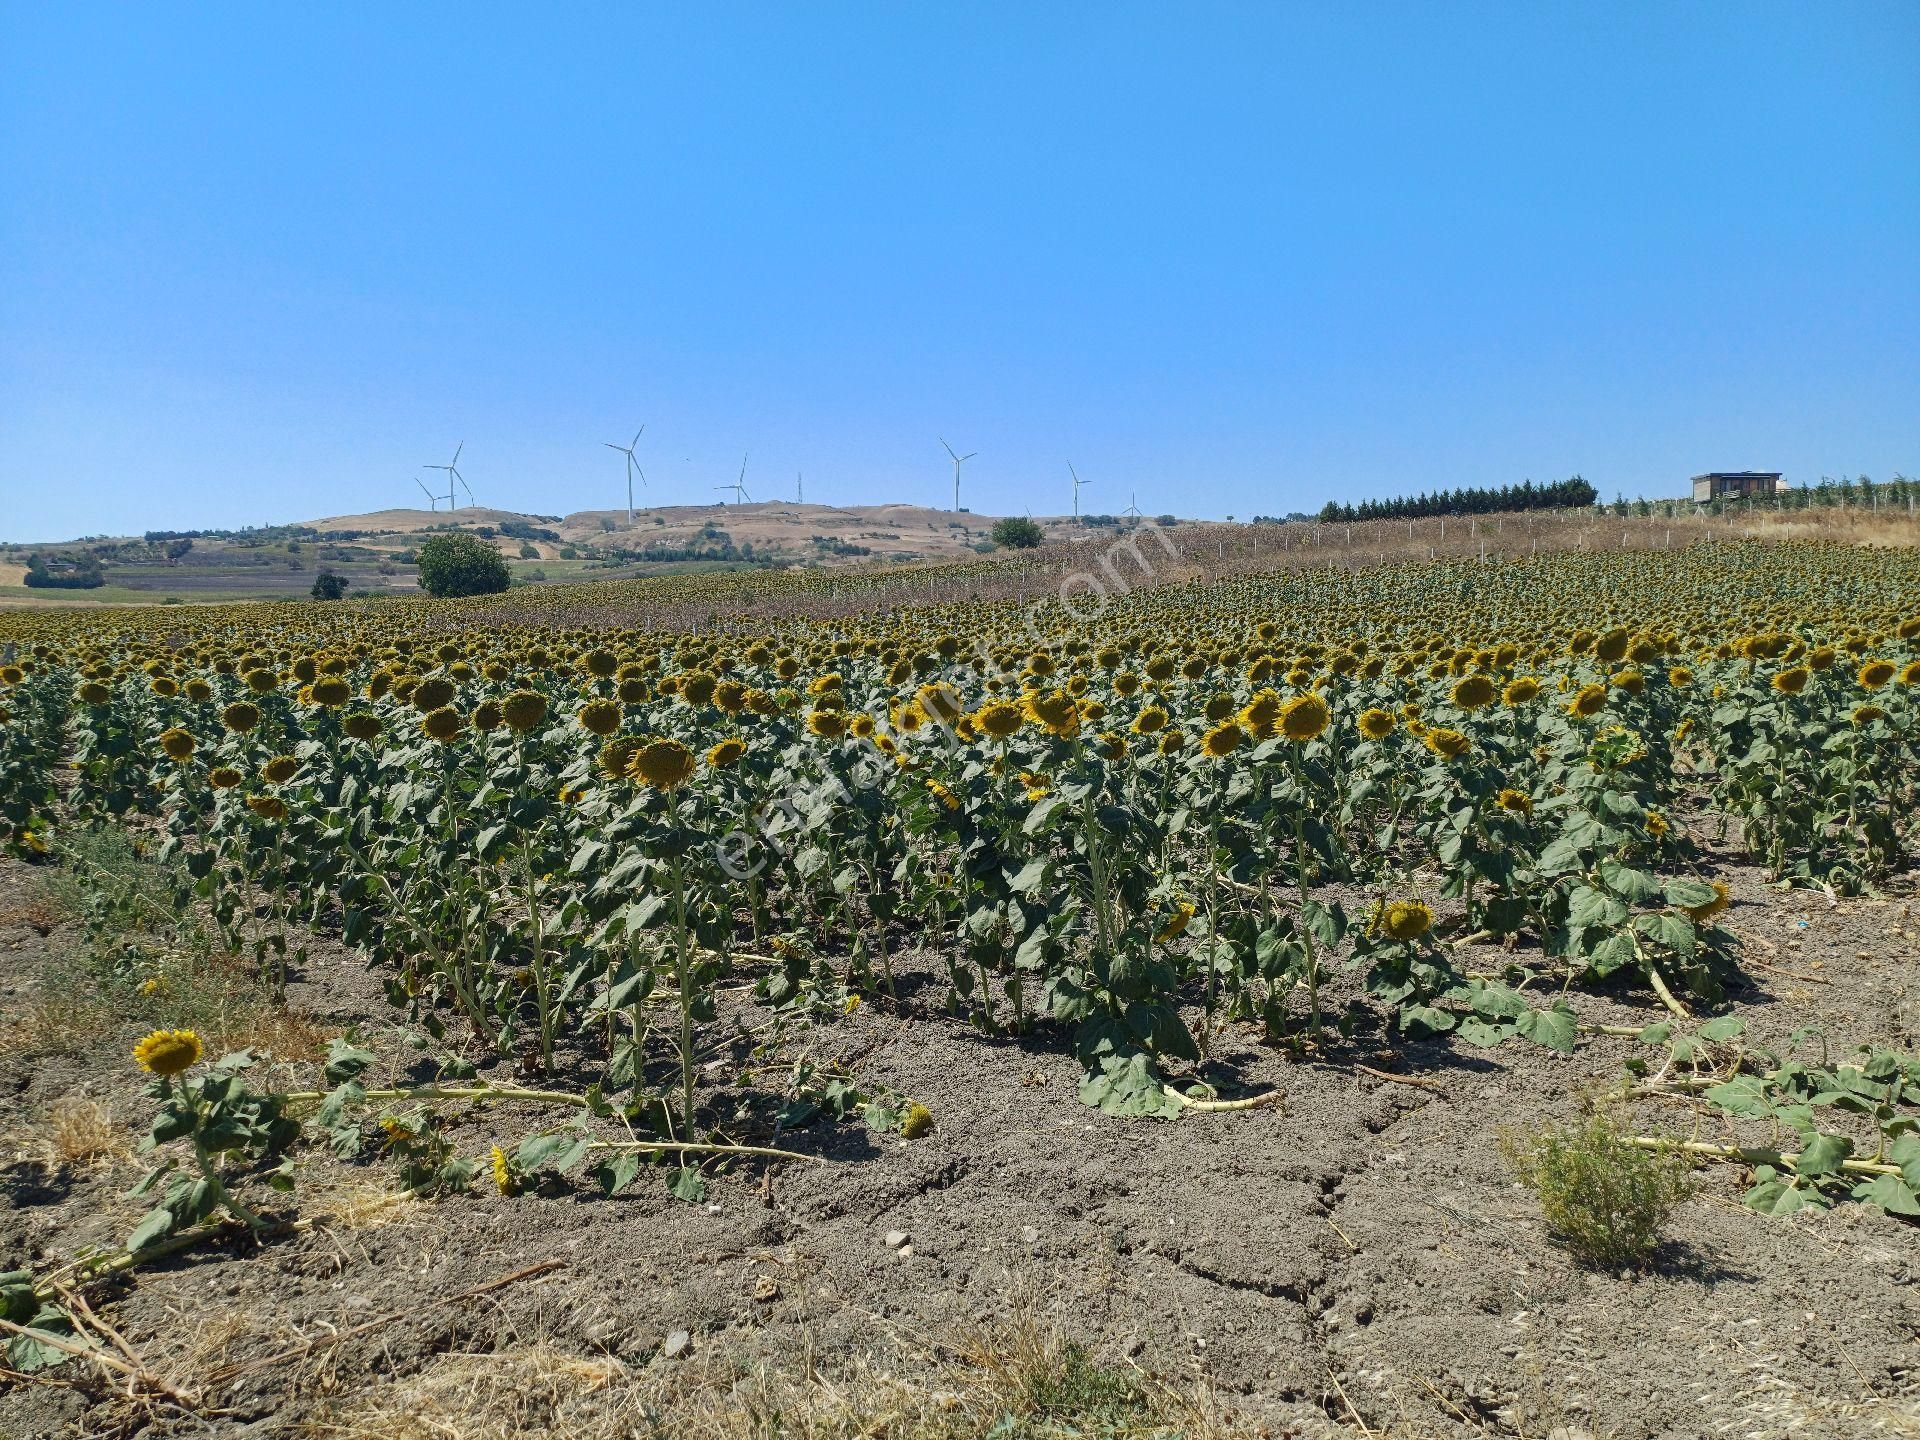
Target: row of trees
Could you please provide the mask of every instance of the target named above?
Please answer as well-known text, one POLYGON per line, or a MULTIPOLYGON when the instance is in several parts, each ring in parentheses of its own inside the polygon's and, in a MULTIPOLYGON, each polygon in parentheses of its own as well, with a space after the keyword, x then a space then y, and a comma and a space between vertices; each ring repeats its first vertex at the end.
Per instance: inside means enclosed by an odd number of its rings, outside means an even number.
POLYGON ((1356 505, 1329 501, 1318 514, 1321 521, 1360 521, 1378 519, 1411 519, 1547 509, 1589 508, 1599 496, 1592 484, 1577 475, 1563 481, 1539 485, 1529 479, 1518 485, 1456 489, 1384 500, 1365 500, 1356 505))

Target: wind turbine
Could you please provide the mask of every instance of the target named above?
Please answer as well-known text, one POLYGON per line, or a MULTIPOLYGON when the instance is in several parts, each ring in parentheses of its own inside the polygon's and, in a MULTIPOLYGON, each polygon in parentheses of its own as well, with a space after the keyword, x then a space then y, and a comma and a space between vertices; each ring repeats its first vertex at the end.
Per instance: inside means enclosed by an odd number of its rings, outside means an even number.
POLYGON ((803 474, 800 472, 796 472, 796 504, 803 503, 803 474))
POLYGON ((636 470, 640 470, 642 484, 645 485, 644 473, 638 465, 634 452, 645 428, 644 423, 637 432, 629 446, 622 447, 612 442, 602 442, 608 448, 612 448, 626 456, 627 471, 626 475, 627 489, 627 523, 630 528, 633 523, 633 480, 636 470))
POLYGON ((457 445, 455 456, 448 465, 428 465, 424 467, 443 471, 448 474, 449 492, 448 496, 450 511, 457 509, 457 493, 454 488, 454 481, 458 481, 459 485, 467 490, 470 502, 474 502, 474 496, 464 477, 457 469, 457 462, 464 447, 463 441, 457 445))
POLYGON ((1142 514, 1134 502, 1136 496, 1130 491, 1130 503, 1124 514, 1131 519, 1137 527, 1142 514))
POLYGON ((957 513, 960 509, 960 486, 961 466, 965 460, 973 458, 979 452, 971 452, 965 456, 961 456, 955 453, 950 445, 941 438, 940 442, 952 459, 955 467, 954 482, 955 503, 954 508, 957 513))
POLYGON ((437 513, 437 504, 439 497, 426 487, 425 483, 415 476, 416 482, 426 495, 430 502, 430 512, 437 513))
POLYGON ((1079 521, 1079 513, 1078 499, 1079 491, 1084 482, 1079 479, 1077 472, 1069 461, 1069 470, 1072 477, 1073 497, 1073 514, 1076 527, 1079 521))
POLYGON ((713 487, 717 490, 734 492, 735 497, 735 504, 742 503, 751 499, 744 486, 744 475, 748 456, 743 454, 742 465, 737 480, 731 484, 713 487))

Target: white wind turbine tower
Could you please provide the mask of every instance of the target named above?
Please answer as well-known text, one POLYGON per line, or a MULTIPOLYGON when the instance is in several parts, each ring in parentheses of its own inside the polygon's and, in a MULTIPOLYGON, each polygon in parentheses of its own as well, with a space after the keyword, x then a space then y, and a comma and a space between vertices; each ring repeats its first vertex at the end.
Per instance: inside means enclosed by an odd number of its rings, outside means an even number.
POLYGON ((449 489, 448 498, 450 511, 457 509, 457 493, 453 487, 456 481, 467 491, 470 503, 475 503, 473 493, 464 478, 457 469, 457 462, 465 446, 463 441, 457 445, 455 456, 448 465, 428 465, 424 467, 447 472, 449 489))
POLYGON ((644 472, 638 465, 634 451, 645 429, 644 423, 636 433, 631 443, 626 448, 611 442, 603 442, 606 448, 612 448, 624 455, 626 459, 627 505, 626 509, 627 523, 630 528, 633 524, 633 476, 638 471, 644 488, 645 484, 644 472))
POLYGON ((433 492, 416 476, 416 482, 430 501, 430 512, 437 513, 437 504, 439 497, 433 492))
POLYGON ((1124 514, 1132 520, 1136 527, 1141 519, 1141 513, 1138 509, 1134 494, 1130 491, 1130 502, 1124 514))
POLYGON ((1079 478, 1077 472, 1069 461, 1069 468, 1072 478, 1073 500, 1073 514, 1075 525, 1078 525, 1080 512, 1079 511, 1078 496, 1083 483, 1079 478))
POLYGON ((731 484, 716 486, 716 490, 734 492, 736 504, 742 503, 751 499, 744 485, 744 476, 748 455, 743 454, 742 465, 737 480, 731 484))
POLYGON ((941 437, 940 442, 954 462, 954 509, 957 513, 961 509, 960 500, 960 489, 961 467, 965 460, 973 458, 979 452, 971 452, 964 456, 956 454, 953 448, 941 437))

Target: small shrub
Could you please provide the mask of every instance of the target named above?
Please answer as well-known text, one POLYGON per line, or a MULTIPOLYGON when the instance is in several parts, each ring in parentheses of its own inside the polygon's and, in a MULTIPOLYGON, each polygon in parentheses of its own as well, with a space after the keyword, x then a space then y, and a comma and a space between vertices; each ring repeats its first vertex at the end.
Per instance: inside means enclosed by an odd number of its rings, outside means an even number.
POLYGON ((1675 1208, 1695 1191, 1690 1165, 1680 1155, 1647 1150, 1628 1143, 1613 1117, 1598 1110, 1574 1125, 1553 1125, 1528 1134, 1502 1131, 1500 1147, 1518 1179, 1539 1196, 1548 1225, 1581 1263, 1612 1270, 1645 1266, 1675 1208))
POLYGON ((420 586, 432 596, 439 598, 499 593, 509 588, 510 576, 506 563, 492 546, 470 535, 450 533, 432 536, 420 548, 418 559, 420 586))
POLYGON ((995 545, 1005 548, 1030 548, 1040 545, 1045 537, 1042 530, 1035 520, 1025 517, 1008 517, 996 521, 990 531, 990 538, 995 545))

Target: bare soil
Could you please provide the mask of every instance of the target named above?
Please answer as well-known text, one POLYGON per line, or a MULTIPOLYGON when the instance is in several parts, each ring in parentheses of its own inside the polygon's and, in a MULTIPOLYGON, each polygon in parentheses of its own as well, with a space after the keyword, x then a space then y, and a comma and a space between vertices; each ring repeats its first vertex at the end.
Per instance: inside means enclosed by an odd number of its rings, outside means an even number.
MULTIPOLYGON (((1529 1437, 1534 1440, 1920 1436, 1920 1228, 1858 1205, 1770 1220, 1740 1206, 1743 1171, 1715 1166, 1676 1219, 1657 1268, 1637 1275, 1582 1271, 1545 1231, 1535 1198, 1512 1181, 1495 1144, 1499 1128, 1574 1117, 1581 1091, 1617 1080, 1637 1041, 1595 1037, 1569 1056, 1515 1043, 1495 1051, 1438 1043, 1290 1061, 1246 1029, 1227 1032, 1220 1069, 1247 1093, 1279 1086, 1285 1105, 1163 1122, 1113 1120, 1078 1103, 1076 1065, 1057 1035, 1019 1041, 984 1037, 929 1008, 933 975, 906 966, 900 1002, 878 996, 799 1042, 931 1107, 936 1128, 915 1142, 828 1122, 780 1138, 820 1160, 711 1175, 705 1204, 676 1201, 654 1173, 610 1201, 587 1186, 373 1206, 390 1172, 306 1151, 299 1203, 334 1219, 285 1241, 191 1252, 101 1289, 94 1302, 151 1370, 202 1391, 192 1411, 131 1407, 105 1387, 0 1382, 0 1435, 354 1435, 355 1405, 455 1351, 512 1355, 533 1344, 641 1368, 888 1365, 952 1330, 1030 1307, 1107 1361, 1208 1388, 1258 1434, 1311 1437, 1529 1437), (463 1292, 551 1260, 561 1264, 475 1299, 463 1292), (1352 1068, 1356 1060, 1419 1083, 1379 1080, 1352 1068)), ((1912 1047, 1920 1030, 1915 907, 1904 882, 1889 898, 1841 899, 1768 889, 1758 872, 1723 864, 1755 981, 1734 1005, 1763 1045, 1817 1024, 1837 1051, 1868 1041, 1912 1047)), ((72 1055, 0 1062, 0 1094, 12 1125, 0 1166, 0 1268, 45 1264, 121 1238, 144 1204, 123 1197, 139 1166, 127 1156, 77 1167, 49 1161, 34 1136, 58 1101, 97 1098, 132 1139, 146 1124, 126 1031, 72 1055)), ((327 1028, 355 1027, 399 1074, 408 1061, 375 978, 345 951, 322 941, 291 998, 327 1028)), ((0 864, 0 1007, 17 1016, 75 927, 46 912, 33 871, 0 864)), ((466 1154, 567 1118, 497 1105, 467 1113, 458 1133, 466 1154)), ((1576 991, 1570 1000, 1585 1021, 1639 1025, 1662 1017, 1641 1000, 1576 991)), ((1717 1127, 1676 1102, 1647 1102, 1639 1127, 1714 1139, 1717 1127)))

